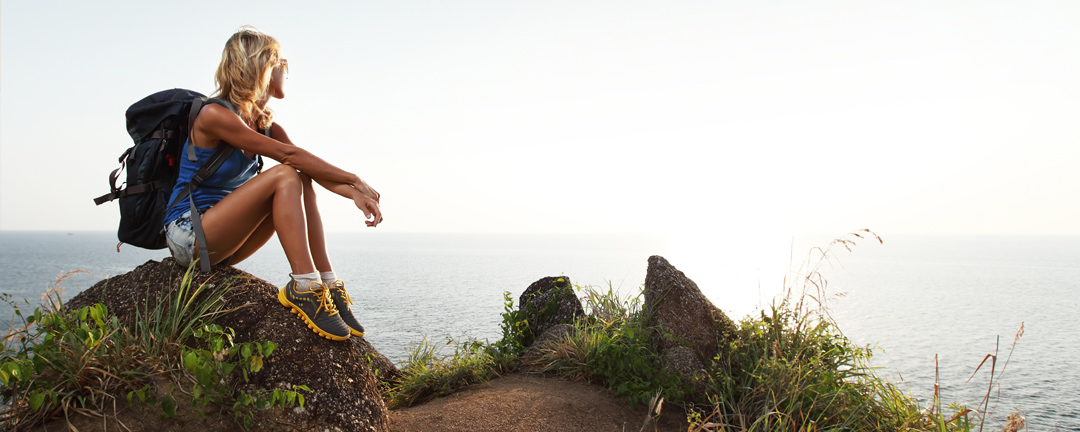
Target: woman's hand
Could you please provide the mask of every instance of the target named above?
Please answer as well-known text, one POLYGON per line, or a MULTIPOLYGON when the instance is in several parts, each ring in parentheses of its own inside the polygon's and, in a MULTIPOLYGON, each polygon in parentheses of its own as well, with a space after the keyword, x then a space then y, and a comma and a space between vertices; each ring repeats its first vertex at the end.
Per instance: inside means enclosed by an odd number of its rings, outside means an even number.
POLYGON ((361 193, 365 195, 373 200, 378 203, 380 199, 380 194, 376 191, 369 185, 363 180, 357 177, 355 181, 351 185, 357 190, 361 193))
POLYGON ((355 204, 365 215, 365 224, 370 227, 375 227, 383 221, 378 201, 364 194, 360 193, 355 195, 353 199, 355 204))

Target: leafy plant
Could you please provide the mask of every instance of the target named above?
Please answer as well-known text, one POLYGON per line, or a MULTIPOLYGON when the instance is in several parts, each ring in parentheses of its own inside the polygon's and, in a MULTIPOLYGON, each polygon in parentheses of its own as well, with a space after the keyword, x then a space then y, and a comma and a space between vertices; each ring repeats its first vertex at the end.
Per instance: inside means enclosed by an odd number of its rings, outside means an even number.
POLYGON ((501 315, 502 319, 500 326, 502 333, 502 338, 493 345, 501 353, 508 356, 518 356, 524 353, 532 341, 532 332, 529 327, 529 323, 526 318, 524 312, 515 308, 513 299, 509 291, 504 291, 503 297, 504 303, 504 311, 501 315))
POLYGON ((220 404, 233 401, 231 409, 237 422, 246 429, 250 427, 254 419, 255 410, 267 409, 276 406, 282 409, 304 405, 305 400, 300 391, 311 391, 307 386, 292 386, 292 390, 240 389, 238 385, 241 381, 229 378, 235 371, 239 371, 244 383, 249 382, 249 374, 262 370, 264 359, 272 354, 278 345, 270 341, 233 344, 234 330, 213 324, 208 324, 191 332, 194 338, 201 341, 202 348, 182 347, 183 367, 194 380, 191 396, 191 405, 202 409, 211 404, 220 404))
POLYGON ((115 317, 108 317, 106 308, 99 304, 74 310, 63 310, 59 286, 62 281, 76 272, 69 272, 59 278, 54 286, 44 294, 45 304, 27 317, 7 293, 3 298, 13 309, 14 315, 22 321, 21 325, 10 325, 3 341, 3 353, 0 357, 0 403, 7 407, 0 415, 0 420, 17 430, 58 415, 68 418, 74 414, 95 415, 115 406, 115 396, 125 390, 138 388, 154 371, 140 360, 139 348, 128 333, 123 331, 115 317))

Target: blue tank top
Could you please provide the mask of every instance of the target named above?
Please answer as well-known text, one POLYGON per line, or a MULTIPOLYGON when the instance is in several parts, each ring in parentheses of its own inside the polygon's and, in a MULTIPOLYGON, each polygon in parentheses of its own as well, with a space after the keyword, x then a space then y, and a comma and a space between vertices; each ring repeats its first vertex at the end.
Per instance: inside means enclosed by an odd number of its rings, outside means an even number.
MULTIPOLYGON (((218 170, 201 184, 192 194, 197 209, 204 210, 218 203, 227 195, 256 175, 257 171, 257 164, 255 160, 246 156, 242 150, 234 149, 218 170)), ((208 160, 216 149, 209 148, 194 147, 197 160, 193 162, 185 156, 180 158, 179 176, 170 196, 171 203, 187 185, 200 167, 208 160)), ((165 226, 190 209, 189 200, 185 198, 168 209, 165 218, 165 226)), ((186 156, 186 146, 191 145, 189 140, 185 145, 186 156)))

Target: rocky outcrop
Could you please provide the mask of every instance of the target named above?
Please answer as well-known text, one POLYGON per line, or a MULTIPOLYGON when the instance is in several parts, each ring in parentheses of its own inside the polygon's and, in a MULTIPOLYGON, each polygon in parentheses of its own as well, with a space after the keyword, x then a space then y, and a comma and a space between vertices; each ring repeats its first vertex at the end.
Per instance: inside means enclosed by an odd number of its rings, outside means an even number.
MULTIPOLYGON (((305 394, 305 407, 285 411, 269 410, 261 412, 256 419, 255 430, 297 430, 388 431, 387 412, 379 393, 377 371, 384 381, 396 379, 400 374, 393 363, 362 338, 352 338, 343 342, 335 342, 318 337, 299 319, 279 304, 276 295, 278 288, 233 267, 217 266, 209 274, 193 273, 194 286, 203 285, 206 291, 225 290, 223 310, 233 310, 217 318, 216 324, 235 329, 235 342, 272 341, 278 345, 277 350, 266 359, 262 370, 250 376, 250 385, 259 388, 289 388, 293 385, 305 385, 312 390, 305 394)), ((76 308, 99 302, 105 304, 110 314, 129 324, 134 321, 137 307, 142 314, 165 301, 183 277, 186 270, 169 258, 160 262, 150 261, 128 273, 102 281, 68 301, 67 307, 76 308)))
POLYGON ((575 293, 569 278, 565 276, 545 277, 531 284, 522 294, 519 298, 518 307, 529 324, 529 333, 526 337, 526 345, 531 345, 534 340, 556 325, 573 323, 576 318, 584 316, 584 311, 575 293))
POLYGON ((648 318, 647 325, 660 327, 661 337, 658 343, 659 352, 664 357, 667 367, 691 378, 691 382, 695 383, 705 367, 718 352, 718 347, 736 337, 736 327, 732 320, 710 302, 701 292, 696 283, 688 278, 661 256, 653 256, 649 258, 644 290, 645 304, 643 311, 648 318))

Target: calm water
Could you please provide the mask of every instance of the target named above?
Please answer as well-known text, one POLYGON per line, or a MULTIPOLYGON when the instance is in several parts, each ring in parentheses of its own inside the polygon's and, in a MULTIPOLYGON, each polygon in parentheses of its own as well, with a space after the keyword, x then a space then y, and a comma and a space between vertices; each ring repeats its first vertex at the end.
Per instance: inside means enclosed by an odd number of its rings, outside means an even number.
MULTIPOLYGON (((935 237, 897 236, 880 245, 863 242, 851 253, 840 251, 832 265, 822 267, 832 293, 845 293, 830 301, 832 312, 849 339, 878 348, 872 363, 896 382, 902 377, 911 393, 923 400, 932 396, 936 353, 944 406, 956 401, 974 406, 987 391, 988 369, 980 370, 970 382, 965 382, 985 355, 995 353, 995 338, 1000 336, 998 374, 1022 321, 1025 330, 994 392, 997 418, 1019 409, 1027 415, 1031 430, 1080 430, 1080 360, 1075 312, 1080 306, 1080 237, 935 237)), ((332 236, 329 243, 336 270, 347 285, 372 344, 396 362, 406 358, 409 348, 426 335, 433 340, 464 336, 497 340, 503 291, 510 291, 515 298, 532 282, 546 275, 567 275, 577 284, 612 286, 627 294, 635 293, 644 279, 648 255, 663 254, 695 280, 714 303, 736 315, 745 314, 780 290, 772 277, 732 259, 707 257, 710 248, 688 250, 658 238, 608 235, 446 235, 349 233, 332 236)), ((151 259, 162 259, 166 253, 123 246, 117 254, 113 233, 0 232, 0 266, 9 277, 0 279, 0 291, 35 300, 63 270, 87 270, 64 283, 68 297, 109 276, 123 273, 151 259)), ((277 285, 287 282, 287 261, 278 248, 269 247, 238 267, 277 285)), ((792 251, 805 251, 808 247, 795 245, 792 251)))
POLYGON ((989 362, 967 382, 986 355, 997 353, 1001 387, 995 387, 990 406, 1001 416, 1020 410, 1026 412, 1031 430, 1080 430, 1080 339, 1076 332, 1080 319, 1080 237, 926 237, 910 236, 859 249, 841 259, 845 269, 829 279, 833 287, 847 294, 831 304, 837 321, 850 339, 882 348, 875 356, 874 364, 885 368, 885 377, 903 376, 914 395, 924 398, 933 396, 934 354, 937 354, 943 406, 953 402, 966 402, 971 407, 985 396, 989 382, 989 362), (1002 368, 1022 322, 1024 330, 1003 373, 1002 368))

